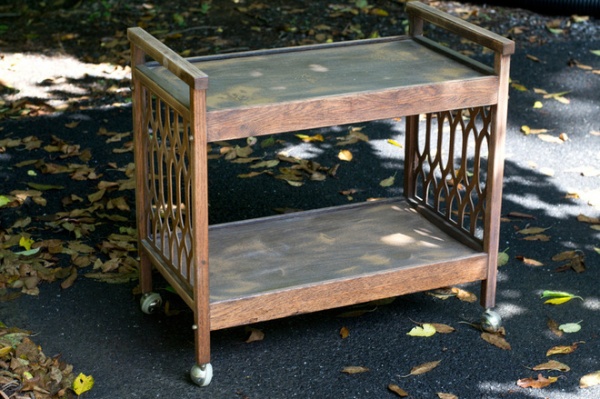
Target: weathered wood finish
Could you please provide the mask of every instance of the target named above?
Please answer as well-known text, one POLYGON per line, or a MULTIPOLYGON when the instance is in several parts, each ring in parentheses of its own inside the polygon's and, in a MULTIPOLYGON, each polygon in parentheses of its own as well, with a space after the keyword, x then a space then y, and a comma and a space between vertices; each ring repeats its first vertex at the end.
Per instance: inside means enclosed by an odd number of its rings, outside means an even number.
POLYGON ((127 31, 132 47, 137 219, 140 242, 142 292, 150 292, 152 263, 195 312, 196 360, 201 365, 210 362, 210 330, 214 330, 473 281, 482 281, 482 306, 493 307, 495 294, 510 54, 514 51, 514 42, 416 2, 409 2, 410 36, 183 59, 139 27, 127 31), (397 199, 217 225, 208 227, 207 144, 214 141, 389 118, 407 116, 404 186, 405 201, 397 199), (423 36, 426 21, 493 50, 497 54, 493 67, 480 64, 423 36), (146 55, 158 62, 145 62, 146 55), (422 124, 419 114, 426 114, 422 124))

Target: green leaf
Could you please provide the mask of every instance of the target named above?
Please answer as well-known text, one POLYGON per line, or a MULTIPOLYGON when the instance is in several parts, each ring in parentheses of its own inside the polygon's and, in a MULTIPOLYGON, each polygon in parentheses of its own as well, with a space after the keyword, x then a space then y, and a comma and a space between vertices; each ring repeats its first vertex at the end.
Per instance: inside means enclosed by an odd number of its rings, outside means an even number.
POLYGON ((554 291, 546 290, 542 292, 541 298, 556 298, 569 297, 573 297, 576 296, 572 294, 567 292, 559 291, 554 291))
POLYGON ((42 184, 30 182, 26 184, 31 188, 42 191, 50 190, 54 189, 58 189, 60 190, 65 188, 64 186, 56 185, 42 184))
POLYGON ((567 323, 563 324, 558 327, 559 329, 560 330, 566 333, 573 333, 577 332, 581 330, 581 326, 580 324, 582 321, 575 323, 567 323))
POLYGON ((590 50, 591 53, 595 55, 600 56, 600 50, 590 50))
POLYGON ((2 207, 6 205, 12 201, 7 197, 3 195, 0 195, 0 207, 2 207))

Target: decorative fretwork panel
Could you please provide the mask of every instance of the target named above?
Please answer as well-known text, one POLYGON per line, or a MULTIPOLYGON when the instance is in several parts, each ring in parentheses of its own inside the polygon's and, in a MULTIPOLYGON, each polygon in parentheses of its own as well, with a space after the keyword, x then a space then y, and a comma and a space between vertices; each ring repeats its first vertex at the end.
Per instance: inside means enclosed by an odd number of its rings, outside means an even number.
POLYGON ((486 203, 487 162, 493 114, 492 107, 479 107, 474 108, 425 114, 425 129, 420 135, 415 161, 416 169, 413 174, 415 193, 414 199, 469 235, 481 242, 484 226, 486 203))
POLYGON ((193 234, 192 219, 192 210, 186 208, 186 204, 192 204, 192 175, 189 170, 191 163, 191 133, 190 122, 163 100, 148 90, 143 125, 147 131, 147 167, 148 177, 145 189, 147 207, 146 212, 148 231, 147 239, 164 258, 165 262, 191 286, 193 252, 190 238, 193 234))

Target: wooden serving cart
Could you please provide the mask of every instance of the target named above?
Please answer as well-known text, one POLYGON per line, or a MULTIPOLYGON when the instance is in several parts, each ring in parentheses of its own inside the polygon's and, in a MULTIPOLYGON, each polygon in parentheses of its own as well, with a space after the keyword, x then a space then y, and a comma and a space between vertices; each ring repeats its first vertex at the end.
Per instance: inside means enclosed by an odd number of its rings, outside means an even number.
MULTIPOLYGON (((403 36, 184 59, 139 27, 127 30, 132 49, 137 215, 143 312, 150 312, 160 306, 160 296, 152 291, 151 270, 154 265, 195 313, 196 363, 190 372, 194 383, 208 385, 213 375, 210 363, 210 331, 468 282, 482 281, 481 303, 487 310, 495 306, 495 298, 510 55, 514 52, 514 42, 418 2, 407 3, 411 34, 403 36), (391 118, 406 116, 404 197, 210 226, 208 220, 207 146, 210 142, 391 118), (486 66, 423 36, 424 21, 490 49, 495 53, 494 66, 486 66)), ((497 327, 499 321, 489 310, 483 319, 487 327, 497 327)))

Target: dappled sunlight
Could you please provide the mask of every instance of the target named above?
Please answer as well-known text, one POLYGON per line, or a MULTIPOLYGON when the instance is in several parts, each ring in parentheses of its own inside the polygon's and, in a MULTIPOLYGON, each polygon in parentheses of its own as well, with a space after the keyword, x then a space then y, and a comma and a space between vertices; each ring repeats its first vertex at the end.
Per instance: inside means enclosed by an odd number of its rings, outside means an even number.
POLYGON ((95 64, 83 62, 69 55, 54 55, 50 56, 38 53, 4 53, 0 61, 0 86, 4 86, 5 92, 0 99, 0 104, 6 105, 29 101, 37 105, 44 105, 54 110, 61 111, 69 109, 74 106, 80 109, 92 107, 91 103, 107 102, 107 105, 119 105, 127 102, 130 95, 129 83, 131 72, 130 67, 104 63, 95 64))

